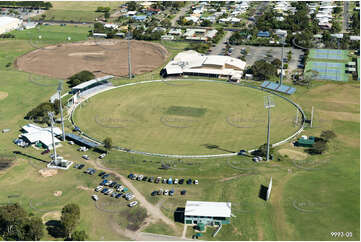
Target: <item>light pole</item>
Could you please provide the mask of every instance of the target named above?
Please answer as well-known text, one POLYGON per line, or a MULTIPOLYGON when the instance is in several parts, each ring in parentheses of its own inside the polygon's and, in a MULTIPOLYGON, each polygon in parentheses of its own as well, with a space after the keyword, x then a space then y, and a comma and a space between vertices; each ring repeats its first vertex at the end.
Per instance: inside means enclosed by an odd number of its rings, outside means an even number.
POLYGON ((280 87, 282 84, 283 78, 283 74, 284 58, 284 51, 285 39, 285 35, 283 35, 282 38, 282 51, 281 66, 280 81, 280 87))
POLYGON ((59 106, 61 116, 62 132, 62 138, 64 142, 65 140, 65 135, 64 126, 63 115, 62 104, 61 97, 62 85, 62 81, 59 81, 58 89, 57 90, 58 92, 59 106))
POLYGON ((127 38, 128 40, 128 67, 129 79, 133 78, 132 77, 132 75, 131 71, 132 73, 131 62, 131 40, 132 36, 130 30, 128 30, 127 38))
POLYGON ((271 96, 265 96, 264 101, 264 106, 268 111, 268 117, 267 134, 267 150, 266 161, 270 161, 269 160, 270 153, 269 155, 270 149, 270 129, 271 127, 270 122, 271 114, 270 109, 274 107, 275 107, 275 105, 272 99, 271 100, 271 96))
POLYGON ((56 165, 57 160, 56 148, 55 146, 54 135, 53 128, 54 116, 53 112, 48 112, 49 120, 50 118, 51 128, 52 144, 54 153, 54 157, 53 159, 56 166, 57 164, 56 165))

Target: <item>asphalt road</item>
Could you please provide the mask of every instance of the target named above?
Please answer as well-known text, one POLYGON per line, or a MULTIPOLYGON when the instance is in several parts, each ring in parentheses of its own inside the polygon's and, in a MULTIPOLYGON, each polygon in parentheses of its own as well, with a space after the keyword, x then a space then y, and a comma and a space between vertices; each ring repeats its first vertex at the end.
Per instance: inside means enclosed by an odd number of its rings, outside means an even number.
POLYGON ((171 26, 173 27, 177 26, 177 21, 180 17, 185 15, 185 14, 189 8, 189 6, 188 2, 186 2, 184 7, 179 10, 181 11, 178 11, 178 12, 171 21, 171 26))
POLYGON ((213 55, 223 55, 224 53, 223 47, 224 49, 226 46, 227 45, 223 43, 227 41, 228 41, 228 40, 232 34, 233 33, 229 31, 225 31, 225 35, 224 36, 218 43, 215 47, 211 47, 211 49, 209 50, 211 50, 210 54, 213 55))

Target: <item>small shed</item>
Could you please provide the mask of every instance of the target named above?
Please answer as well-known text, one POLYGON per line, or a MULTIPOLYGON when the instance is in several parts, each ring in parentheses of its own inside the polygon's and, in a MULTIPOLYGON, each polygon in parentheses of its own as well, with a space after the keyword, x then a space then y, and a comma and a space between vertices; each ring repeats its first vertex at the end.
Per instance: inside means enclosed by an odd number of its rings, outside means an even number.
POLYGON ((303 137, 299 139, 295 142, 295 146, 300 147, 312 147, 315 143, 315 138, 312 136, 311 136, 307 139, 303 138, 303 137))

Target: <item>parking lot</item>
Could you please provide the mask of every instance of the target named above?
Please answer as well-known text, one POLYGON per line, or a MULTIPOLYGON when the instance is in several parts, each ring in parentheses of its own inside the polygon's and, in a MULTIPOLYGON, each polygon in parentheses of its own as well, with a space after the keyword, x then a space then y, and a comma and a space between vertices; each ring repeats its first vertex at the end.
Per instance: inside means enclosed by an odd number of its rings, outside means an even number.
MULTIPOLYGON (((247 50, 246 62, 247 66, 251 66, 253 65, 255 61, 264 59, 272 61, 272 60, 276 58, 281 60, 282 52, 282 47, 276 47, 256 46, 241 45, 239 46, 232 46, 233 50, 231 56, 235 58, 239 58, 241 55, 241 49, 244 48, 247 50)), ((288 70, 291 71, 297 69, 297 65, 299 64, 299 57, 303 54, 303 50, 288 47, 284 47, 284 58, 287 58, 288 54, 288 53, 291 49, 292 53, 292 57, 291 60, 288 64, 288 70)))

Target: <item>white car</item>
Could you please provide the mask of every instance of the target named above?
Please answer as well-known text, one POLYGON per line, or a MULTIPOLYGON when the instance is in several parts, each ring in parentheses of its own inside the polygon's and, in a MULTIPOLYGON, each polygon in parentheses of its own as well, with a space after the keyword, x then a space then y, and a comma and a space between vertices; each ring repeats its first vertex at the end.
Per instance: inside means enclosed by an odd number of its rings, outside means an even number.
POLYGON ((136 201, 134 201, 130 203, 127 205, 130 207, 136 206, 138 202, 136 201))
POLYGON ((178 184, 178 179, 175 179, 174 182, 174 184, 178 184))
POLYGON ((99 158, 102 159, 106 156, 106 153, 104 153, 100 155, 99 158))
POLYGON ((89 156, 87 155, 82 155, 82 158, 88 160, 89 160, 89 156))
POLYGON ((196 184, 198 184, 198 180, 194 180, 194 184, 198 185, 196 184))
POLYGON ((113 181, 110 180, 105 183, 106 186, 110 185, 113 181))
POLYGON ((74 145, 74 142, 72 141, 68 141, 68 144, 73 145, 74 145))
POLYGON ((135 196, 135 195, 132 194, 128 196, 127 195, 126 200, 131 200, 136 197, 135 196))
POLYGON ((104 194, 109 195, 112 193, 113 193, 113 189, 110 189, 104 194))
POLYGON ((163 192, 164 195, 168 195, 169 191, 168 190, 164 190, 164 194, 163 192))
POLYGON ((99 199, 97 195, 92 195, 92 199, 96 201, 99 199))
POLYGON ((138 181, 141 181, 142 180, 144 176, 143 175, 139 175, 137 178, 138 181))
POLYGON ((95 190, 97 192, 99 192, 102 188, 103 190, 103 186, 100 185, 96 187, 95 190))
POLYGON ((77 150, 80 151, 84 152, 88 150, 89 149, 84 146, 81 147, 77 150))
POLYGON ((116 189, 117 192, 121 192, 122 191, 124 187, 121 185, 120 187, 116 189))

